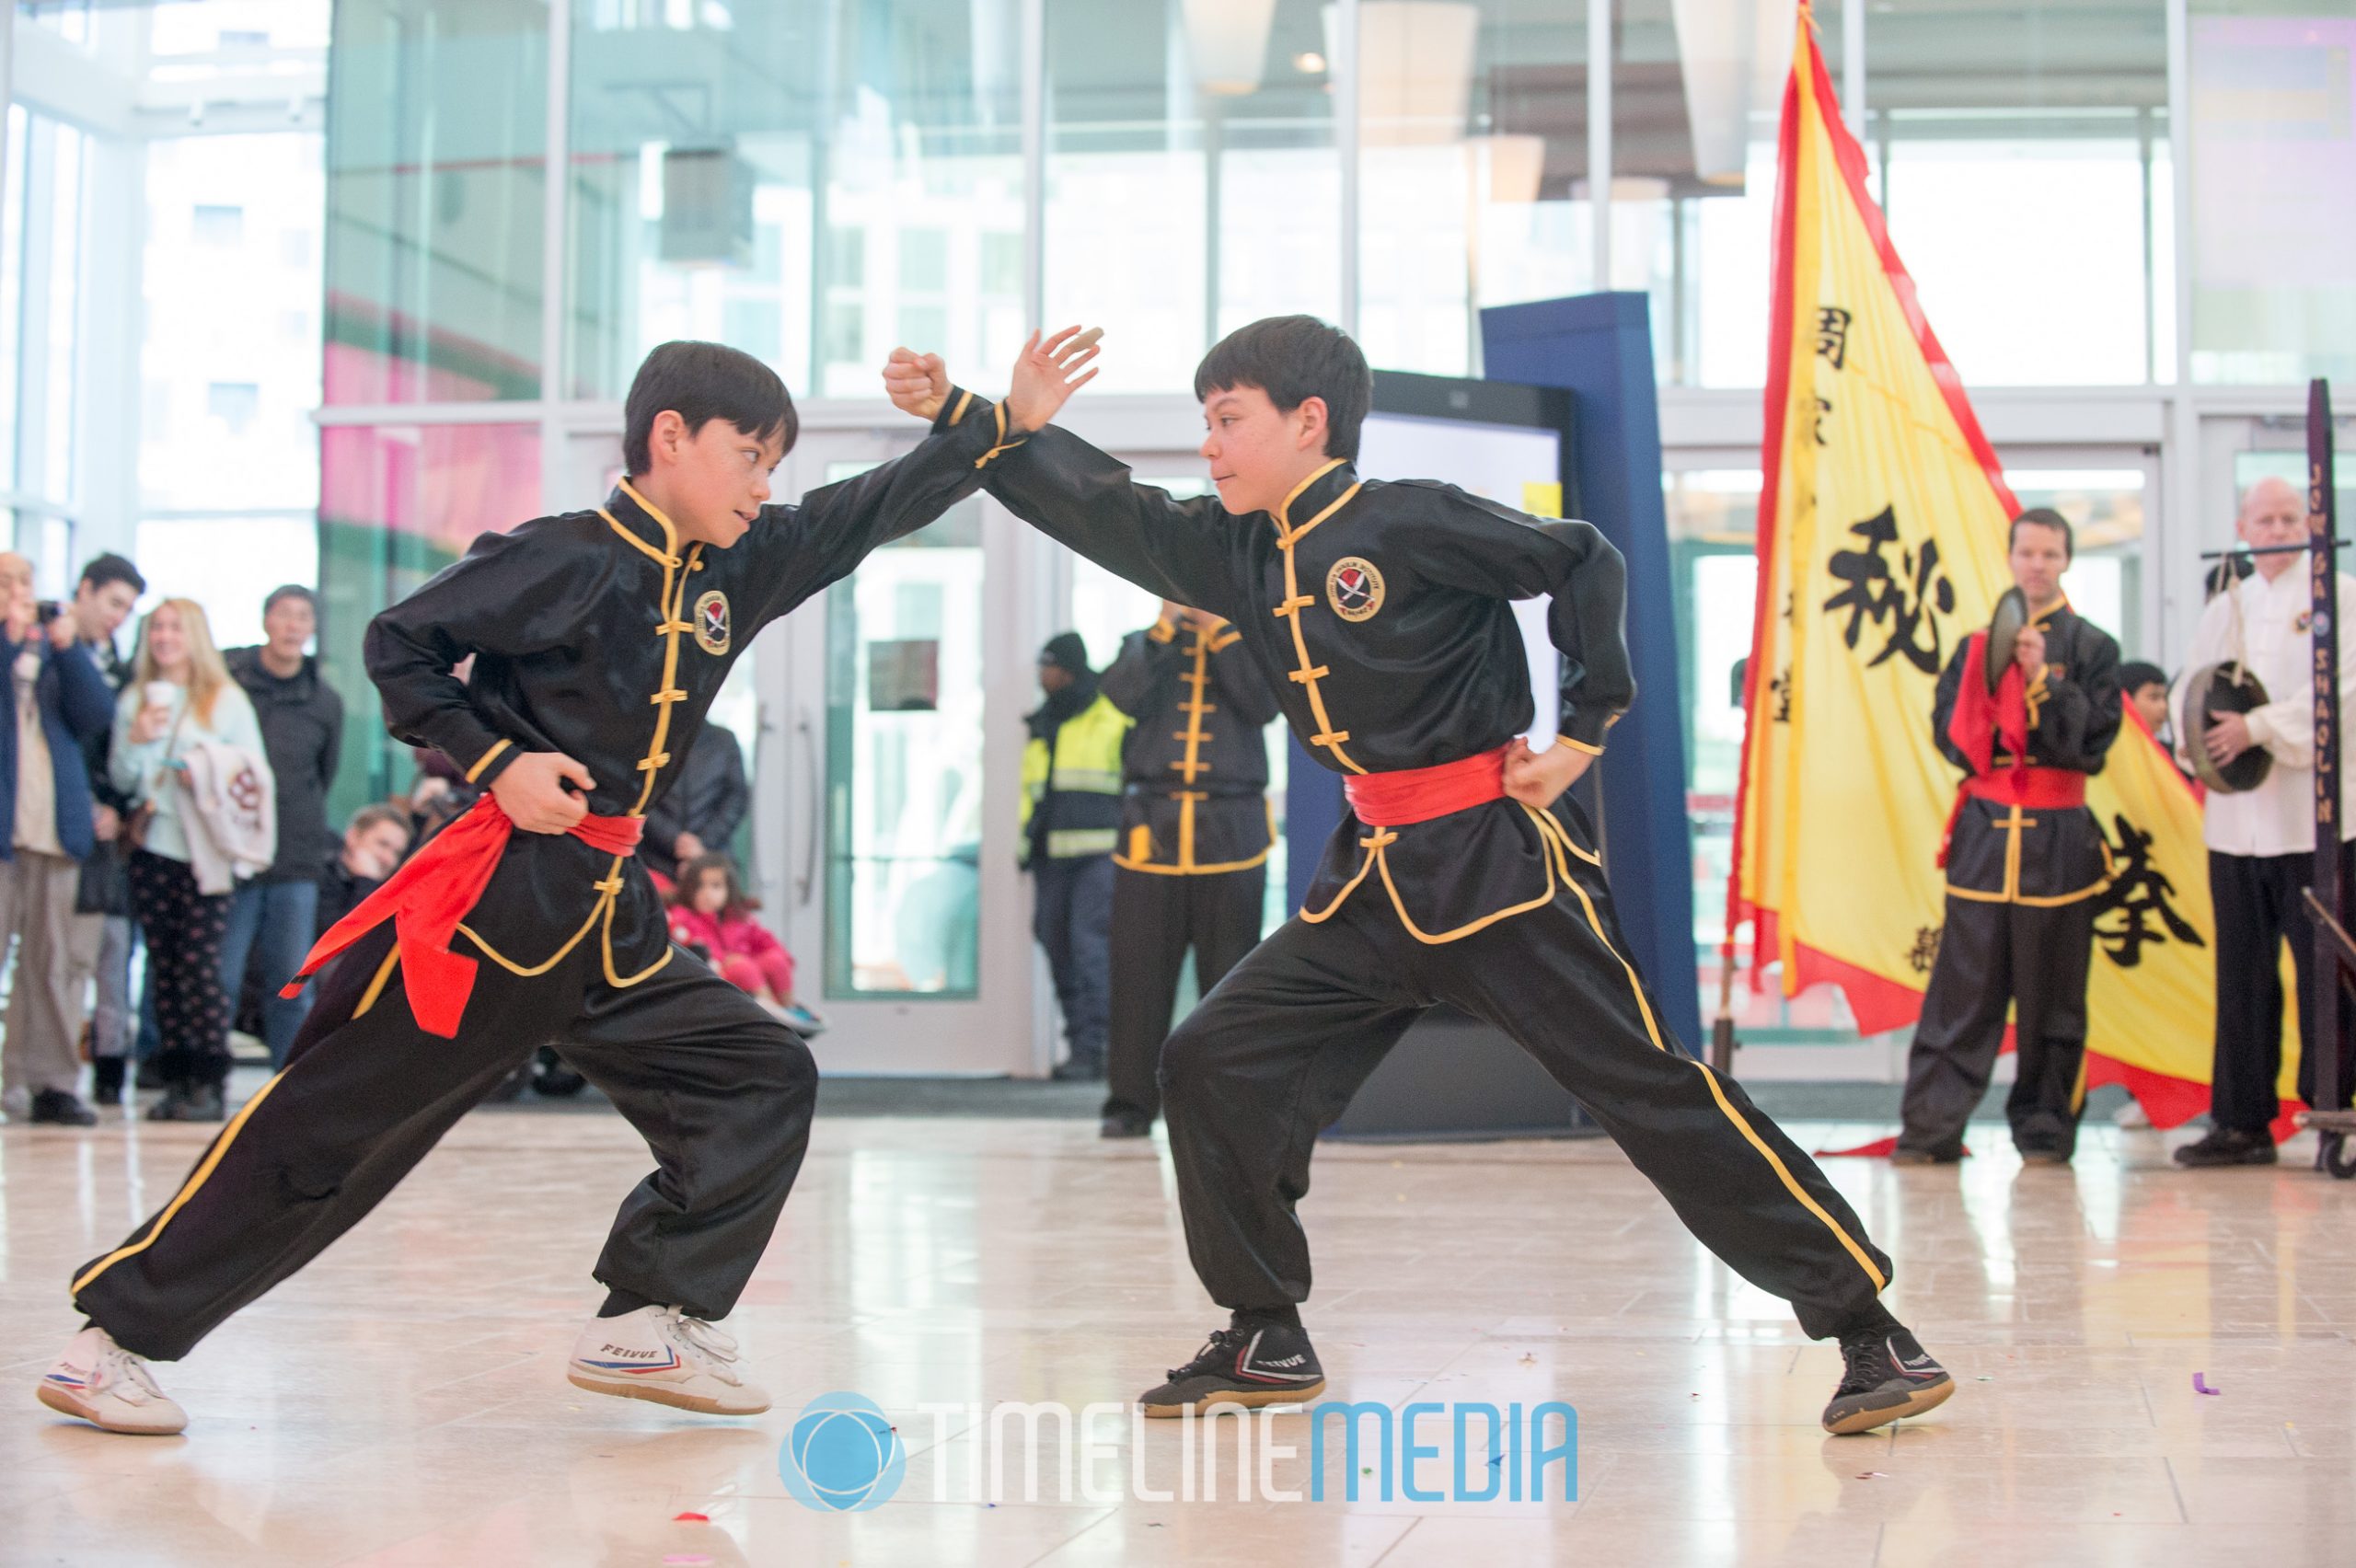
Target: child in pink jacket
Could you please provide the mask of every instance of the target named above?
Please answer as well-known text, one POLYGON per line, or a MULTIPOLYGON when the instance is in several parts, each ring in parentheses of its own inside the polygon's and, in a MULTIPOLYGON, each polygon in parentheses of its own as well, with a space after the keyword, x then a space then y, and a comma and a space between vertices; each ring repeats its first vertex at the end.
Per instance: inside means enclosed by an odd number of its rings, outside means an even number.
POLYGON ((715 972, 769 1007, 800 1033, 811 1036, 824 1028, 821 1018, 794 1001, 794 961, 774 936, 757 921, 729 856, 710 852, 682 866, 669 923, 672 940, 704 955, 715 972))

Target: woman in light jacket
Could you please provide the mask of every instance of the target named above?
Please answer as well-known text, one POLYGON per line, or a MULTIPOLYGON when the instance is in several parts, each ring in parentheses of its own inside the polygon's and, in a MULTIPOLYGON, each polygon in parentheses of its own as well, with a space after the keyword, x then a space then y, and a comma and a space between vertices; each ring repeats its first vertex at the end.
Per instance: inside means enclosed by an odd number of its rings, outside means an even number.
POLYGON ((233 895, 201 894, 191 863, 184 756, 201 741, 220 741, 262 757, 264 746, 254 709, 215 648, 204 613, 193 600, 174 597, 156 605, 143 623, 132 677, 117 703, 110 768, 113 784, 132 799, 145 823, 128 864, 133 905, 147 942, 162 1047, 157 1060, 167 1093, 148 1113, 149 1120, 221 1121, 229 1064, 230 1002, 219 977, 221 950, 233 895))

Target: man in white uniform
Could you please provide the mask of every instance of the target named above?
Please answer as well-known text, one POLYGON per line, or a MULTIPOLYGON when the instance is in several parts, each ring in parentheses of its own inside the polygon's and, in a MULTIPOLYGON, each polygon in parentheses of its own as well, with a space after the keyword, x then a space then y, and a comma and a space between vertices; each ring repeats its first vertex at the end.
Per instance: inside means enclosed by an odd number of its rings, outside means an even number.
MULTIPOLYGON (((2315 853, 2311 599, 2307 553, 2296 550, 2254 556, 2255 571, 2210 601, 2199 624, 2187 672, 2238 659, 2257 676, 2270 700, 2245 715, 2222 715, 2201 734, 2178 738, 2187 757, 2197 744, 2221 767, 2251 748, 2263 748, 2274 760, 2262 784, 2245 793, 2209 792, 2203 825, 2215 916, 2216 1011, 2211 1132, 2174 1155, 2186 1167, 2275 1163, 2276 1151, 2268 1128, 2278 1113, 2282 998, 2279 977, 2281 943, 2290 940, 2302 1002, 2311 994, 2312 927, 2304 913, 2303 891, 2314 882, 2315 853)), ((2238 538, 2258 551, 2299 545, 2308 536, 2304 497, 2285 481, 2269 477, 2249 487, 2235 524, 2238 538)), ((2342 752, 2341 885, 2356 874, 2356 822, 2348 814, 2347 772, 2356 752, 2342 752)), ((2316 1045, 2307 1006, 2301 1006, 2299 1094, 2312 1100, 2316 1045)), ((2339 651, 2342 709, 2356 698, 2356 638, 2343 635, 2339 651)), ((2340 1101, 2347 1104, 2351 1011, 2342 1007, 2340 1101)), ((2356 607, 2356 579, 2342 571, 2338 583, 2343 613, 2356 607)))

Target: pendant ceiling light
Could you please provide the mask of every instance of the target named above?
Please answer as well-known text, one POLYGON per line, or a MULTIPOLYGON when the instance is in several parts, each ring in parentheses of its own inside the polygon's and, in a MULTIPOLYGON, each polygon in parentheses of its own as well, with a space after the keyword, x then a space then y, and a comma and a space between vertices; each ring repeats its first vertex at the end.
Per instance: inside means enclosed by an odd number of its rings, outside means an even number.
POLYGON ((1754 115, 1777 113, 1790 64, 1797 0, 1671 0, 1696 175, 1705 182, 1740 186, 1745 178, 1754 115))

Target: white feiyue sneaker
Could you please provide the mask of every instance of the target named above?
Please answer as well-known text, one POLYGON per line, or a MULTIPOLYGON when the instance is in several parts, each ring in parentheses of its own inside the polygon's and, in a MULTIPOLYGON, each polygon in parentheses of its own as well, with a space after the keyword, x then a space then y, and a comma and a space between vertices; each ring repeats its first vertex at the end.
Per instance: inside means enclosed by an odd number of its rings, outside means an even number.
POLYGON ((582 1331, 566 1372, 572 1384, 593 1392, 657 1402, 707 1414, 746 1415, 766 1412, 771 1404, 767 1392, 746 1379, 737 1366, 738 1349, 735 1340, 707 1320, 685 1314, 680 1308, 650 1305, 617 1317, 595 1319, 582 1331))
POLYGON ((92 1324, 76 1334, 36 1389, 40 1402, 60 1412, 89 1422, 106 1431, 132 1435, 170 1435, 179 1434, 188 1424, 185 1411, 161 1391, 144 1360, 118 1345, 103 1329, 92 1324))

